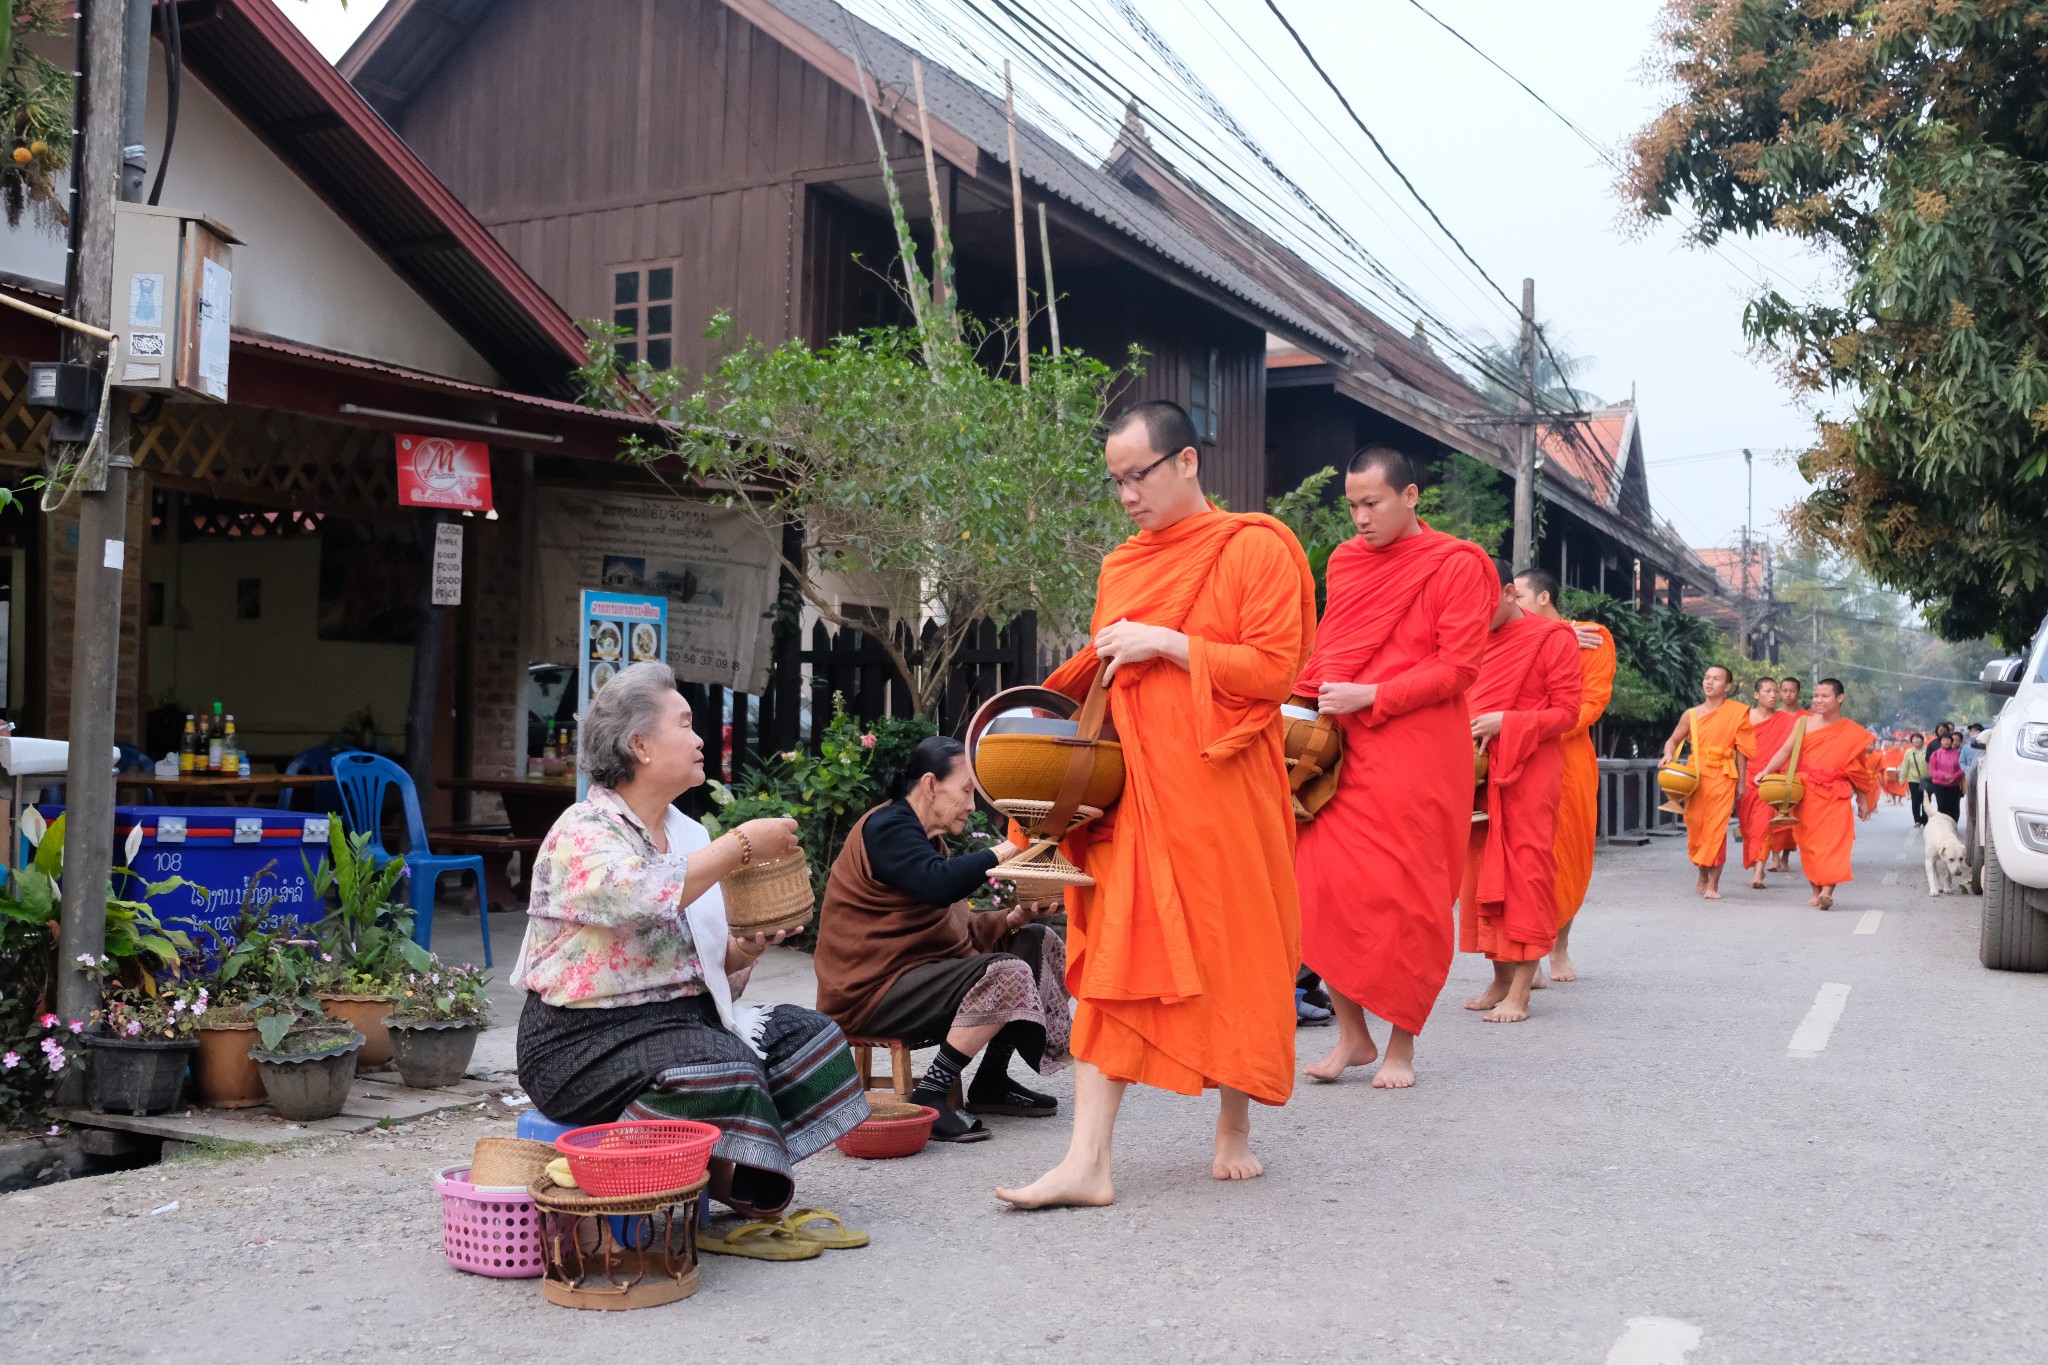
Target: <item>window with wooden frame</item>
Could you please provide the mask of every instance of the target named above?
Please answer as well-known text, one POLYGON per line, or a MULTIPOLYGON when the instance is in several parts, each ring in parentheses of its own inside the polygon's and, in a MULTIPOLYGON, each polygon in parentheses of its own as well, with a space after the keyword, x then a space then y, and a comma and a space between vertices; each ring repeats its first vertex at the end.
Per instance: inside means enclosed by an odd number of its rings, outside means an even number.
POLYGON ((1217 348, 1210 348, 1205 361, 1199 357, 1191 363, 1188 411, 1198 434, 1205 441, 1217 441, 1219 432, 1220 384, 1219 380, 1220 358, 1217 348))
POLYGON ((615 269, 613 273, 613 302, 612 325, 617 329, 616 352, 621 365, 632 365, 643 360, 654 369, 668 369, 673 362, 675 267, 666 265, 615 269))

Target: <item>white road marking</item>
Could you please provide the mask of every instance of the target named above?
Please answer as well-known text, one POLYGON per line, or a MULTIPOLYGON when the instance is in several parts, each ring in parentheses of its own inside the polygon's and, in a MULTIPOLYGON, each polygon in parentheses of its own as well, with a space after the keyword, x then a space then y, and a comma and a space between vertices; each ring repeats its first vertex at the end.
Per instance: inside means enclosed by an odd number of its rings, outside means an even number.
POLYGON ((1876 910, 1869 910, 1862 914, 1853 932, 1859 935, 1874 935, 1877 931, 1883 916, 1884 912, 1876 910))
POLYGON ((1881 882, 1883 886, 1894 887, 1900 884, 1902 875, 1897 869, 1884 873, 1881 882))
POLYGON ((1605 1365, 1685 1365, 1686 1357, 1700 1344, 1702 1333, 1700 1328, 1676 1319, 1657 1317, 1629 1318, 1626 1331, 1607 1354, 1605 1365))
POLYGON ((1832 1031, 1842 1015, 1851 987, 1843 983, 1825 983, 1820 989, 1813 1005, 1791 1038, 1787 1054, 1789 1058, 1809 1058, 1817 1056, 1827 1045, 1832 1031))

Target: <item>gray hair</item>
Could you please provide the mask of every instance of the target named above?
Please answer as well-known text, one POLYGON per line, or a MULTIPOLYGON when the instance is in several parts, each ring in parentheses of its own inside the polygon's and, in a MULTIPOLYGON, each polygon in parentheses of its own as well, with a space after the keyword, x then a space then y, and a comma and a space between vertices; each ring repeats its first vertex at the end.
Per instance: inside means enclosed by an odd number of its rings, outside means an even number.
POLYGON ((624 667, 594 694, 579 727, 578 750, 579 766, 592 782, 616 789, 634 776, 640 763, 631 747, 635 736, 652 733, 660 719, 662 697, 680 691, 672 668, 662 661, 645 661, 624 667))

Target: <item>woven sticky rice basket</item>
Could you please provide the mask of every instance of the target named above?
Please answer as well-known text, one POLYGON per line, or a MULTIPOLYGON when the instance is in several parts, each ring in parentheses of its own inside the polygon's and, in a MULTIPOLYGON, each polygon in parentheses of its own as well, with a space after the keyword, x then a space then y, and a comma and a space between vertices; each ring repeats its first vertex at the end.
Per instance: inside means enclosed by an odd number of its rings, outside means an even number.
POLYGON ((489 1136, 478 1139, 475 1146, 472 1165, 467 1179, 472 1186, 489 1189, 528 1189, 543 1180, 546 1167, 557 1154, 552 1144, 513 1137, 489 1136))
MULTIPOLYGON (((1055 736, 1039 734, 992 733, 983 735, 976 746, 973 759, 976 777, 994 802, 1015 800, 1051 803, 1057 800, 1076 746, 1055 736)), ((1119 742, 1099 740, 1092 743, 1092 768, 1079 803, 1105 810, 1115 804, 1124 787, 1125 769, 1119 742)))
POLYGON ((768 934, 797 928, 810 921, 816 902, 806 859, 800 850, 784 858, 744 868, 726 877, 721 885, 729 929, 736 935, 768 934))

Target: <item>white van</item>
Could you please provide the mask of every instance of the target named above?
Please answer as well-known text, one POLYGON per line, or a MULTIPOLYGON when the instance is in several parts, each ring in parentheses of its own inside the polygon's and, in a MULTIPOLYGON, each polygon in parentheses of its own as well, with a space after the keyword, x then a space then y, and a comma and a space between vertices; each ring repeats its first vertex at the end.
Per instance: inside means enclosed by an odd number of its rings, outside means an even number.
POLYGON ((1974 888, 1984 895, 1979 958, 1988 969, 2048 972, 2048 621, 2044 621, 2025 657, 1996 660, 1985 667, 1979 683, 1985 694, 2007 698, 1984 738, 1985 752, 1967 792, 1968 809, 1964 835, 1974 873, 1974 888))

